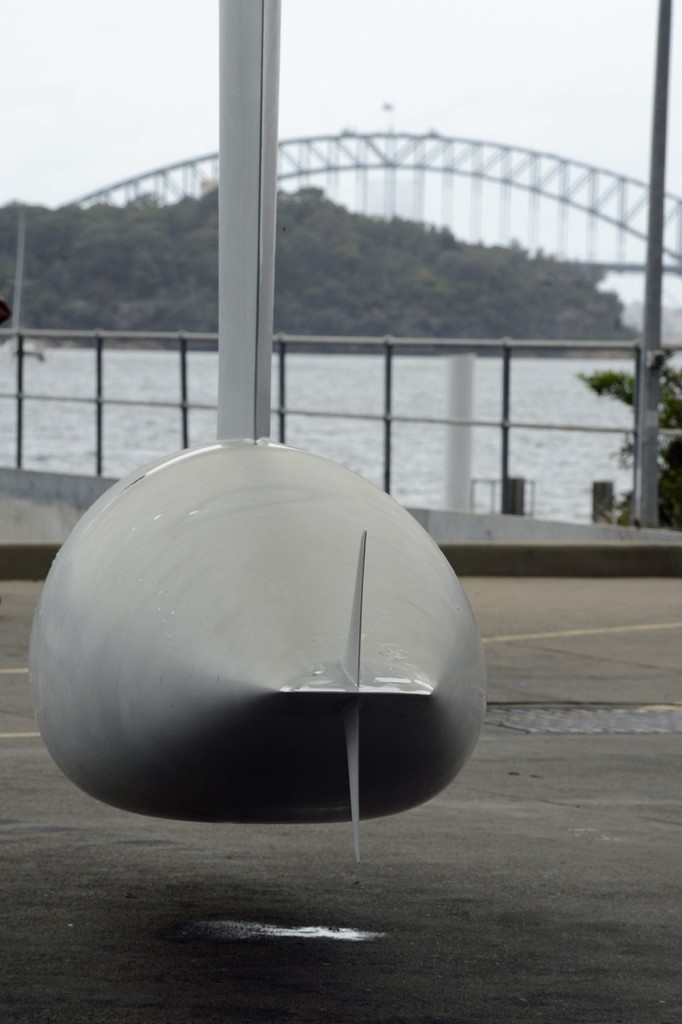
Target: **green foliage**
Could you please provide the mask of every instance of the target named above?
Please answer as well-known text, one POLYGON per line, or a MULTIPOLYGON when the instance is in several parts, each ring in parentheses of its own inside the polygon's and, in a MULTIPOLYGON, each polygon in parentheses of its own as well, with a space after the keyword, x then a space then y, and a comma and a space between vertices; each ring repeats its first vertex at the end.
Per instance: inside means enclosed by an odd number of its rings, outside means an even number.
MULTIPOLYGON (((599 273, 540 255, 531 258, 523 249, 460 244, 449 232, 394 218, 390 221, 351 213, 329 201, 318 189, 305 189, 295 194, 280 194, 278 207, 275 331, 305 334, 350 334, 443 337, 592 338, 615 339, 630 336, 621 323, 618 297, 598 291, 599 273)), ((159 206, 145 196, 123 208, 101 205, 88 208, 27 208, 27 241, 23 323, 32 327, 216 331, 218 314, 218 227, 217 192, 198 200, 186 199, 172 206, 159 206)), ((11 298, 17 215, 16 206, 0 208, 0 290, 11 298)))
MULTIPOLYGON (((669 438, 662 435, 659 439, 658 455, 659 517, 661 525, 676 529, 682 529, 682 437, 669 438)), ((671 366, 671 355, 667 354, 660 373, 659 424, 662 429, 682 429, 682 369, 671 366)), ((632 375, 624 372, 603 371, 589 375, 581 374, 580 378, 597 394, 611 397, 634 407, 634 379, 632 375)), ((619 522, 630 524, 632 496, 630 492, 618 504, 619 522)), ((634 455, 633 437, 626 438, 620 454, 623 466, 632 466, 634 455)))
MULTIPOLYGON (((25 281, 22 322, 31 327, 216 331, 217 327, 217 195, 210 195, 199 201, 187 200, 173 206, 161 207, 144 198, 120 208, 100 204, 84 211, 77 207, 64 207, 54 211, 36 207, 27 209, 25 281)), ((11 274, 0 278, 0 289, 11 301, 16 233, 16 207, 0 208, 0 268, 6 267, 11 259, 11 274)))

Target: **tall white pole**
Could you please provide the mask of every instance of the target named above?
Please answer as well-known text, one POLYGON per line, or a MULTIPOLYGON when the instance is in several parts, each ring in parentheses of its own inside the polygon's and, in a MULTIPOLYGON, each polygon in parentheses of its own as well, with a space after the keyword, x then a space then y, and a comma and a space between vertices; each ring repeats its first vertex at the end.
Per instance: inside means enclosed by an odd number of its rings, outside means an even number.
POLYGON ((657 527, 659 523, 658 492, 658 430, 659 376, 663 358, 661 342, 662 265, 663 259, 666 151, 672 0, 660 0, 659 4, 650 171, 648 232, 643 343, 640 353, 637 381, 636 412, 635 481, 633 497, 633 521, 641 527, 657 527))
POLYGON ((280 0, 220 0, 220 166, 219 189, 219 362, 218 439, 257 439, 270 434, 270 388, 273 321, 275 229, 277 182, 277 141, 280 21, 280 0))

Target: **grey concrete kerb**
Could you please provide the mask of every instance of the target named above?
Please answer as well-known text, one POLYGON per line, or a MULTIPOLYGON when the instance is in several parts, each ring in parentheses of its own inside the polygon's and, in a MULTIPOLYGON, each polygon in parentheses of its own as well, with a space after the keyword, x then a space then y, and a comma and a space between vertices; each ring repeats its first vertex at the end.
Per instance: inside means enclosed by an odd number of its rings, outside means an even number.
MULTIPOLYGON (((440 544, 441 549, 458 576, 541 577, 682 577, 682 544, 617 543, 543 543, 463 542, 440 544)), ((60 547, 55 543, 28 544, 0 544, 0 579, 33 580, 44 579, 60 547)))

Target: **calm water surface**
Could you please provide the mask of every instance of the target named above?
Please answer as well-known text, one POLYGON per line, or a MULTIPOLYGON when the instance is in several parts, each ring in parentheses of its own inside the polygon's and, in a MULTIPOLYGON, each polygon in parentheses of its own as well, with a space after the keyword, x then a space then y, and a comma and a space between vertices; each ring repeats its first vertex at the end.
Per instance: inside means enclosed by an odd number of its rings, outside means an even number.
MULTIPOLYGON (((585 424, 619 428, 623 433, 599 434, 514 428, 510 436, 510 473, 535 483, 535 516, 583 522, 590 520, 592 480, 612 480, 620 492, 631 488, 631 472, 620 468, 617 454, 632 420, 627 409, 618 402, 592 395, 577 374, 604 368, 631 370, 630 360, 513 359, 511 419, 526 423, 585 424)), ((91 474, 95 467, 95 408, 91 402, 50 403, 46 396, 92 399, 95 392, 95 356, 90 350, 50 349, 44 362, 26 359, 24 391, 44 397, 24 401, 24 468, 91 474)), ((287 356, 287 406, 293 409, 380 415, 383 410, 383 360, 380 356, 296 355, 287 356)), ((103 410, 104 474, 116 478, 151 460, 178 449, 183 444, 179 409, 109 405, 103 410)), ((438 508, 444 505, 446 426, 396 423, 393 427, 392 493, 406 505, 438 508)), ((339 461, 381 486, 383 478, 383 422, 291 415, 287 421, 287 443, 339 461)), ((143 399, 176 404, 180 393, 178 355, 167 351, 105 351, 104 395, 107 400, 143 399)), ((395 357, 393 415, 435 417, 447 415, 446 360, 440 357, 395 357)), ((501 361, 496 358, 477 359, 474 377, 474 418, 486 420, 501 418, 501 361)), ((500 480, 501 433, 498 427, 477 427, 472 430, 472 476, 479 481, 500 480)), ((189 402, 215 406, 217 394, 217 354, 191 352, 189 360, 189 402)), ((0 399, 0 464, 14 465, 16 441, 16 403, 0 399)), ((216 415, 213 409, 190 412, 190 444, 214 440, 216 415)), ((12 357, 4 353, 0 362, 0 393, 14 391, 16 369, 12 357)), ((491 509, 490 486, 485 483, 475 483, 475 506, 480 512, 491 509)), ((273 402, 277 402, 275 373, 273 402)), ((273 437, 278 425, 273 417, 273 437)))

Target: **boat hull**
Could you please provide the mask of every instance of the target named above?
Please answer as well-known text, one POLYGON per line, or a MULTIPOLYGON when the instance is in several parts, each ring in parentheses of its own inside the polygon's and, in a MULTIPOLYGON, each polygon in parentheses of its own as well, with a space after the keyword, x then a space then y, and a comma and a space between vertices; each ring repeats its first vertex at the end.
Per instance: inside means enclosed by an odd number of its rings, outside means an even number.
POLYGON ((358 706, 360 816, 392 814, 425 801, 449 783, 470 756, 480 732, 485 706, 485 669, 478 632, 463 589, 437 547, 407 512, 367 481, 328 460, 269 443, 220 442, 163 459, 117 483, 84 516, 60 552, 44 585, 30 644, 31 687, 38 724, 49 751, 65 774, 86 792, 110 804, 140 813, 192 820, 273 822, 349 820, 350 812, 345 720, 349 708, 358 706), (350 679, 343 663, 354 593, 358 542, 367 530, 359 681, 350 679))

